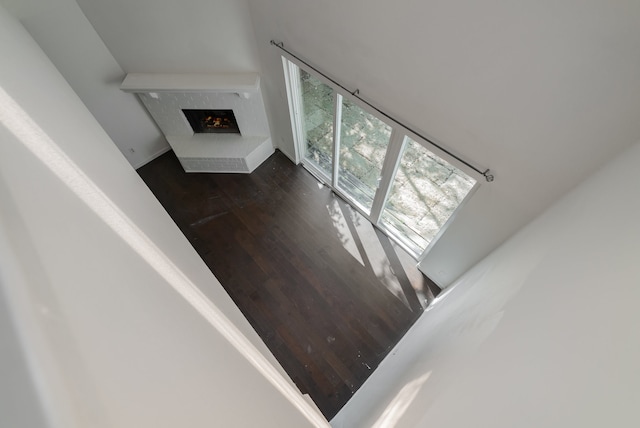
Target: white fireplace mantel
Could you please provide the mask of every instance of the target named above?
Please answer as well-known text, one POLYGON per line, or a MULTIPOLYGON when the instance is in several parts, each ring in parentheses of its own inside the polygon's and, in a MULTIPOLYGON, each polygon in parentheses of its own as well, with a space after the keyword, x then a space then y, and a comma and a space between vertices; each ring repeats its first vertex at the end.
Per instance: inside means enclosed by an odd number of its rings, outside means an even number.
POLYGON ((245 73, 187 74, 136 73, 129 73, 125 78, 120 87, 123 92, 138 93, 177 92, 208 92, 231 93, 254 93, 259 91, 259 77, 258 73, 245 73))
POLYGON ((259 84, 260 80, 257 73, 179 74, 129 73, 121 85, 121 90, 137 94, 161 130, 187 172, 233 172, 250 173, 274 152, 259 84), (183 113, 182 109, 232 109, 242 135, 231 136, 222 134, 195 134, 183 113))

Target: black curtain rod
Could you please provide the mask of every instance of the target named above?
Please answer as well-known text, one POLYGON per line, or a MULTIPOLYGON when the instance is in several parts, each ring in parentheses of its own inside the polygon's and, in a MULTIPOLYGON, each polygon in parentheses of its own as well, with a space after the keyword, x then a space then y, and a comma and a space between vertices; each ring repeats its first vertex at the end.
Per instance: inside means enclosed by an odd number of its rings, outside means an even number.
POLYGON ((352 91, 342 85, 290 51, 285 48, 283 42, 277 42, 271 39, 270 44, 277 47, 306 66, 325 78, 338 87, 349 93, 356 98, 383 116, 398 124, 431 144, 450 156, 454 158, 483 176, 488 183, 494 181, 494 175, 487 169, 483 171, 434 142, 430 139, 422 135, 418 132, 383 111, 382 110, 359 96, 359 88, 352 91))

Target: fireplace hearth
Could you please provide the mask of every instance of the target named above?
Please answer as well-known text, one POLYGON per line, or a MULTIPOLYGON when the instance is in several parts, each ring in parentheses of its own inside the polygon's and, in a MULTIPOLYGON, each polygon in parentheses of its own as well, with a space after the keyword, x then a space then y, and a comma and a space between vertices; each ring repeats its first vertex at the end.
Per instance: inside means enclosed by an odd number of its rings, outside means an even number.
POLYGON ((195 134, 202 133, 212 133, 235 134, 240 134, 240 130, 234 114, 232 110, 213 110, 191 109, 181 109, 187 119, 195 134))

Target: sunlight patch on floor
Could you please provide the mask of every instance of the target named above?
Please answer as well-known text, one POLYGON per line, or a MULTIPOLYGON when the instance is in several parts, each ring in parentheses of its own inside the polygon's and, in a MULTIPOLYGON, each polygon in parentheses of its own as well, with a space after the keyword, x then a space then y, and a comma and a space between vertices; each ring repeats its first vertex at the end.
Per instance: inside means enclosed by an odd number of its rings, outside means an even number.
MULTIPOLYGON (((390 293, 411 309, 411 305, 406 294, 407 290, 403 289, 401 281, 409 282, 407 278, 407 274, 398 257, 396 249, 389 239, 382 234, 376 232, 375 227, 365 218, 339 198, 334 196, 327 206, 327 210, 332 220, 335 232, 343 247, 360 265, 369 270, 377 277, 381 285, 390 293)), ((422 293, 421 290, 411 290, 412 294, 422 293)), ((413 284, 405 284, 405 286, 413 287, 413 284)))
POLYGON ((333 223, 335 233, 342 244, 344 249, 356 260, 364 267, 365 263, 355 241, 347 222, 352 220, 345 218, 345 217, 339 203, 335 197, 327 206, 328 212, 333 223))

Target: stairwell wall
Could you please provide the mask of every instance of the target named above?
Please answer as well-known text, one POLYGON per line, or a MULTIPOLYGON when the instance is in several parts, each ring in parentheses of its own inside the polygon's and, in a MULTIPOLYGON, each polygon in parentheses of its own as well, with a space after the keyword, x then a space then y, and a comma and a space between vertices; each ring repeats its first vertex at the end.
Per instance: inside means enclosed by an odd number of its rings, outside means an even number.
POLYGON ((0 361, 3 372, 16 372, 9 382, 0 382, 0 397, 22 389, 27 399, 12 419, 20 427, 26 412, 34 412, 35 426, 68 427, 283 426, 312 426, 312 422, 231 343, 172 287, 167 271, 149 264, 148 258, 114 231, 116 227, 96 214, 103 203, 122 213, 127 223, 141 229, 144 243, 156 247, 186 280, 197 287, 273 366, 277 363, 211 272, 51 62, 16 19, 0 7, 0 54, 12 60, 0 69, 0 225, 0 293, 11 315, 1 329, 5 350, 0 361), (82 194, 83 183, 91 183, 93 191, 82 194))
POLYGON ((610 162, 460 278, 431 309, 426 312, 332 422, 335 428, 383 426, 408 427, 566 427, 637 426, 640 422, 637 409, 640 374, 637 363, 640 358, 640 315, 636 307, 640 296, 640 225, 640 200, 635 196, 640 177, 640 142, 610 162))

